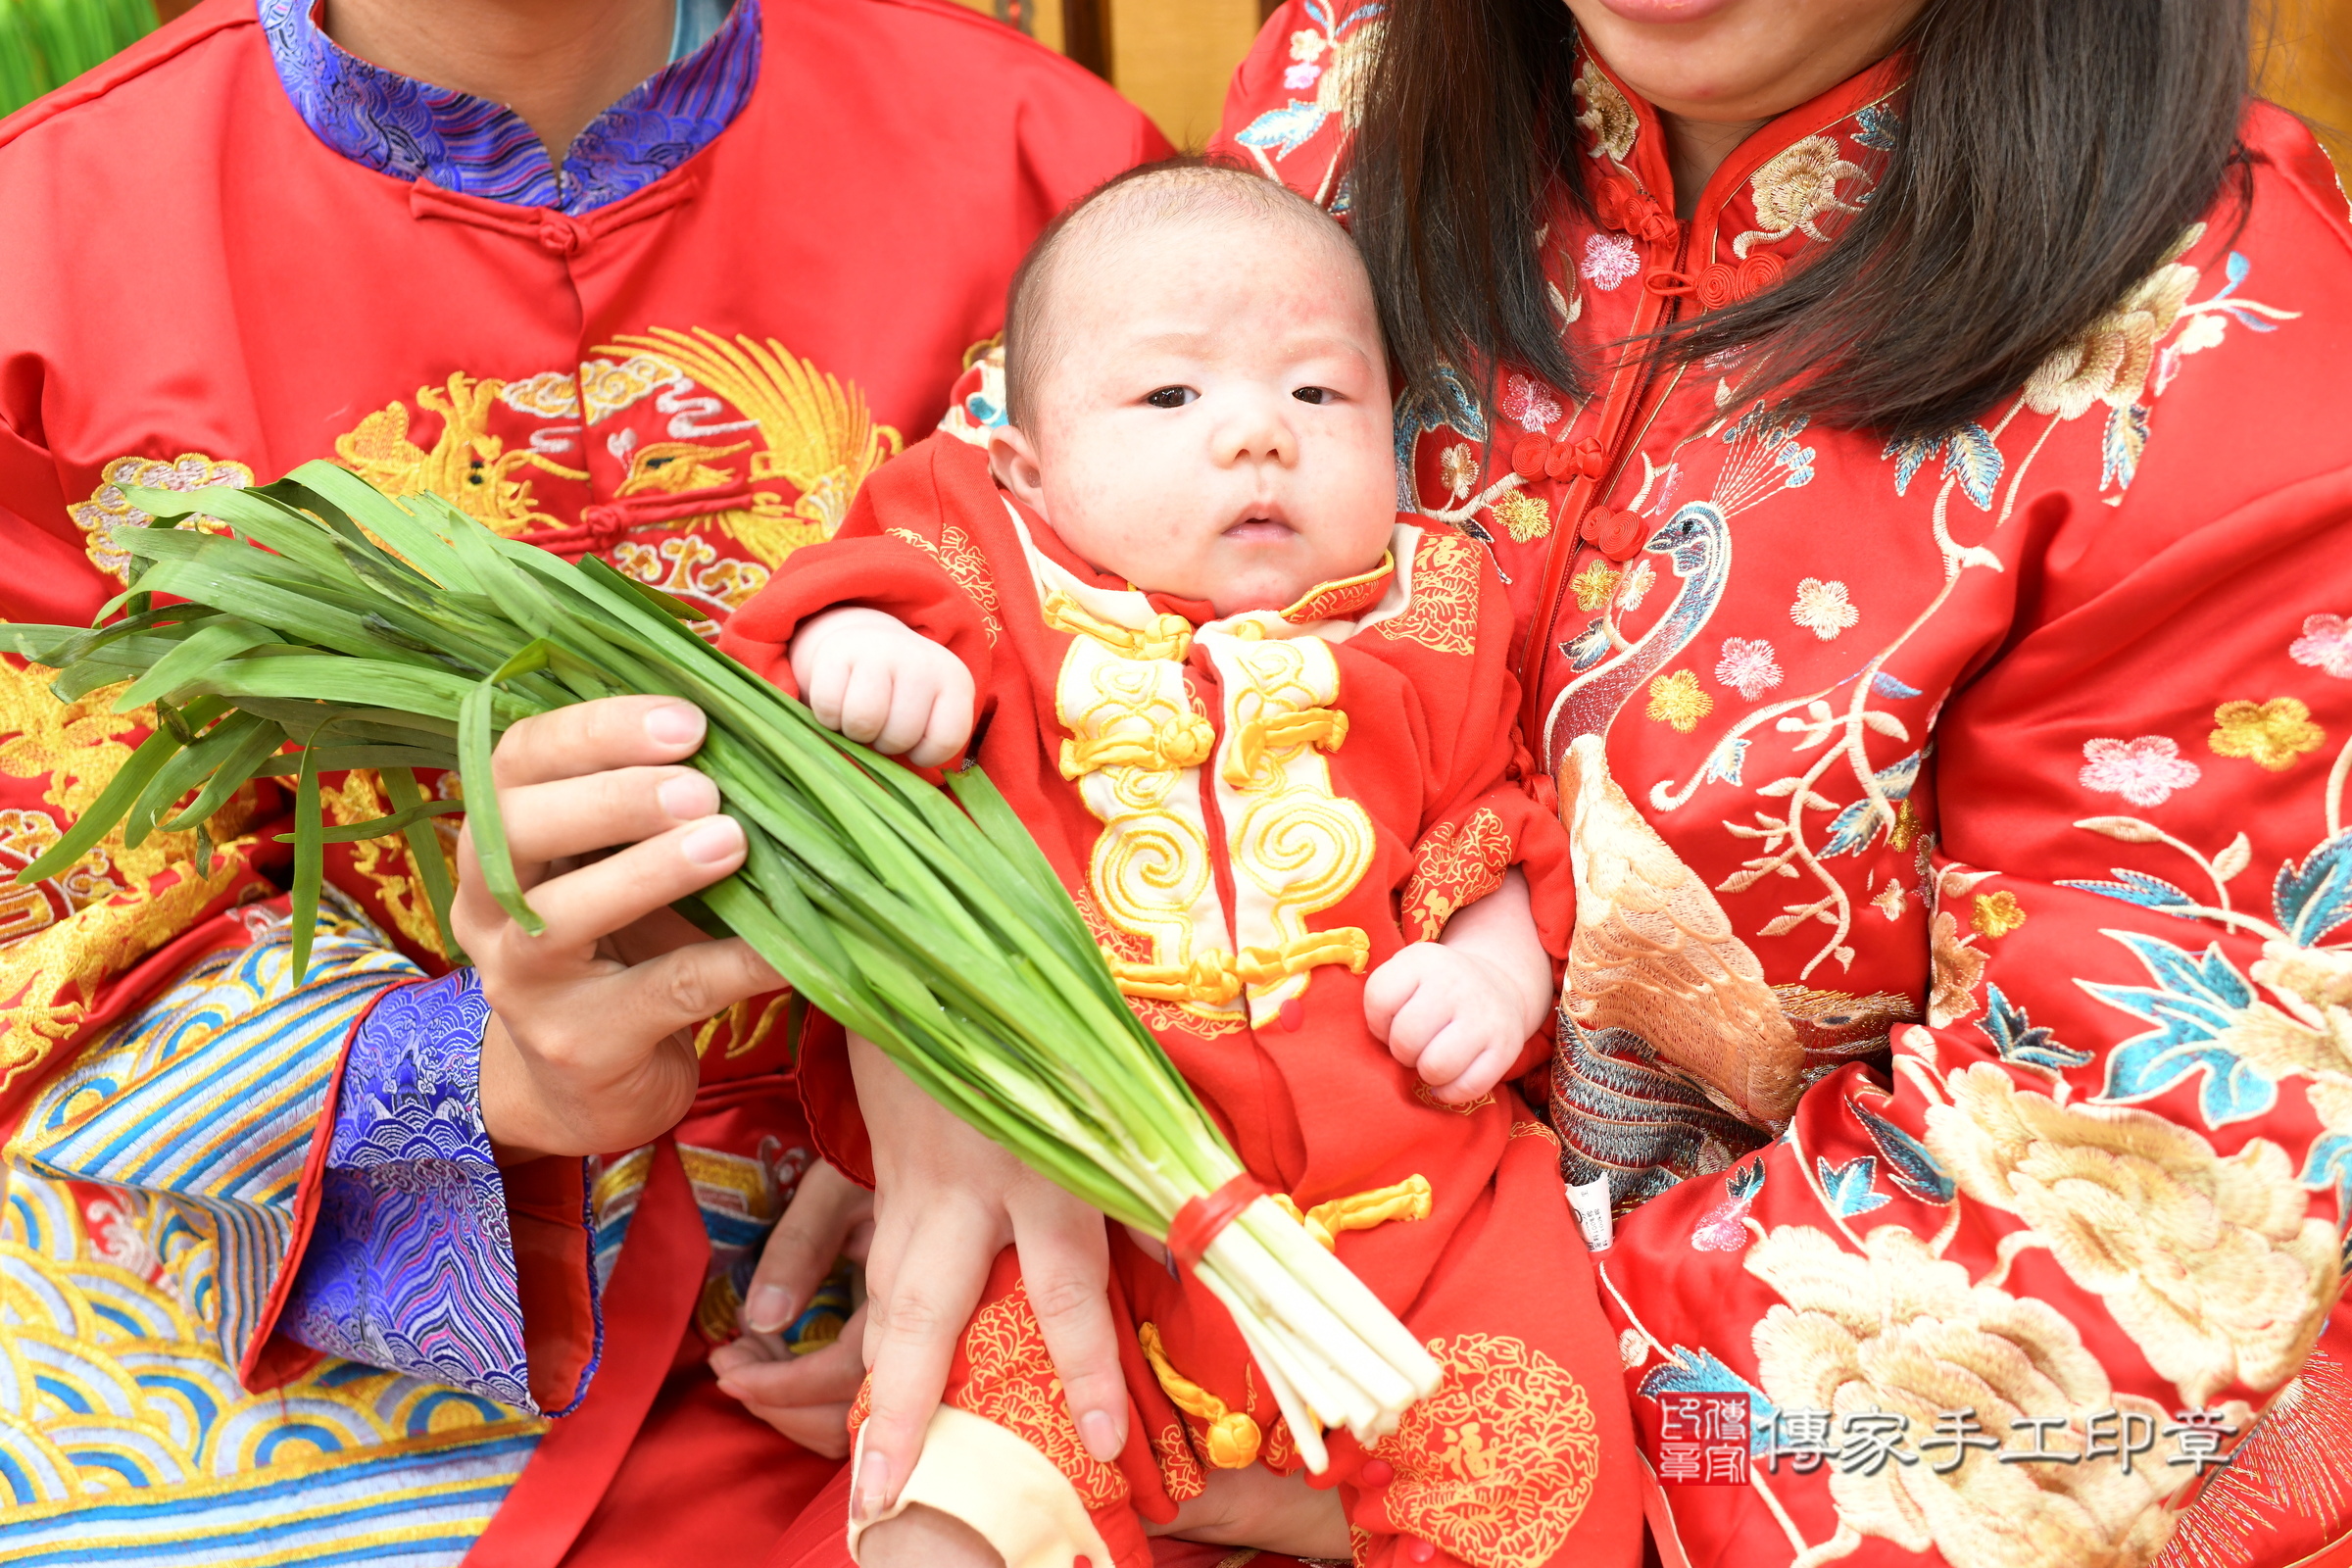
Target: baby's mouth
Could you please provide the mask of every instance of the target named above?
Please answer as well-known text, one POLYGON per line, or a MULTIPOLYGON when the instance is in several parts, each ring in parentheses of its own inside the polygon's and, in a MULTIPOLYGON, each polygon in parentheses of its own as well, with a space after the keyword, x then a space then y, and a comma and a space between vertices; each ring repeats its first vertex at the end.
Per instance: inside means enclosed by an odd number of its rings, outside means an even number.
POLYGON ((1223 537, 1242 543, 1279 542, 1293 536, 1296 531, 1283 516, 1278 508, 1269 508, 1242 517, 1223 530, 1223 537))

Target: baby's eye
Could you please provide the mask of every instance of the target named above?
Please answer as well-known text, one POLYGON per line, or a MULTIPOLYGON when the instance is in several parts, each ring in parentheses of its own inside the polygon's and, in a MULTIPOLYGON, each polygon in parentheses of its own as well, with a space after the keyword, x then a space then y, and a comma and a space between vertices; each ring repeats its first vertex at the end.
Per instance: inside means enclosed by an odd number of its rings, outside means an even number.
POLYGON ((1320 405, 1333 401, 1336 395, 1329 389, 1317 386, 1306 386, 1296 389, 1292 395, 1298 400, 1312 405, 1320 405))
POLYGON ((1176 409, 1195 401, 1199 395, 1195 389, 1183 386, 1166 386, 1149 393, 1144 400, 1150 406, 1161 409, 1176 409))

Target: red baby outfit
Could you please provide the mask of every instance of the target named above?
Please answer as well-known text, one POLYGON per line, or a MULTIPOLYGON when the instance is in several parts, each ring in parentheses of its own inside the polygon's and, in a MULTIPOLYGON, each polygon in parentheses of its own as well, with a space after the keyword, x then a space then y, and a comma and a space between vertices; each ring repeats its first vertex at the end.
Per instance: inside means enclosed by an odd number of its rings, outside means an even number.
MULTIPOLYGON (((1510 720, 1519 695, 1506 663, 1511 612, 1492 569, 1461 537, 1400 520, 1377 569, 1317 588, 1290 609, 1217 618, 1206 605, 1140 592, 1074 560, 1041 522, 1007 505, 974 448, 937 437, 876 472, 835 541, 801 552, 728 625, 722 646, 787 686, 786 646, 808 616, 849 604, 886 612, 963 658, 979 690, 976 759, 1020 812, 1085 913, 1132 1003, 1221 1125, 1251 1175, 1336 1234, 1337 1252, 1439 1357, 1446 1382, 1370 1451, 1335 1432, 1327 1481, 1341 1485, 1362 1562, 1627 1563, 1639 1549, 1637 1484, 1616 1351, 1558 1183, 1555 1142, 1508 1083, 1466 1108, 1439 1103, 1367 1030, 1363 976, 1525 864, 1545 939, 1557 952, 1566 927, 1565 835, 1523 782, 1510 720)), ((1201 1491, 1204 1468, 1261 1462, 1285 1474, 1302 1463, 1228 1315, 1204 1292, 1123 1240, 1113 1245, 1113 1309, 1123 1318, 1134 1422, 1118 1464, 1094 1462, 1081 1449, 1008 1250, 960 1348, 947 1398, 1023 1437, 1062 1469, 1122 1568, 1152 1560, 1139 1526, 1201 1491)), ((827 1152, 853 1169, 866 1162, 837 1032, 805 1051, 803 1088, 827 1152)))

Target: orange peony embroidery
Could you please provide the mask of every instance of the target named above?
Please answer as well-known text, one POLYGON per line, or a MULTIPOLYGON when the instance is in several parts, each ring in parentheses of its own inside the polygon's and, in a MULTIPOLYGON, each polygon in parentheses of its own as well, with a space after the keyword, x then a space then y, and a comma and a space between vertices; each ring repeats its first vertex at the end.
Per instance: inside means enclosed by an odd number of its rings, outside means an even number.
POLYGON ((1428 1343, 1446 1374, 1438 1393, 1408 1407, 1397 1430, 1373 1449, 1395 1467, 1396 1477, 1383 1495, 1387 1515, 1399 1532, 1421 1537, 1474 1568, 1533 1568, 1557 1554, 1592 1496, 1600 1455, 1596 1421, 1586 1392, 1573 1376, 1540 1350, 1508 1336, 1468 1334, 1428 1343))
POLYGON ((1414 868, 1402 897, 1402 922, 1408 935, 1419 941, 1437 941, 1454 913, 1500 888, 1513 849, 1511 837, 1496 813, 1482 806, 1460 824, 1442 823, 1430 831, 1414 851, 1414 868))

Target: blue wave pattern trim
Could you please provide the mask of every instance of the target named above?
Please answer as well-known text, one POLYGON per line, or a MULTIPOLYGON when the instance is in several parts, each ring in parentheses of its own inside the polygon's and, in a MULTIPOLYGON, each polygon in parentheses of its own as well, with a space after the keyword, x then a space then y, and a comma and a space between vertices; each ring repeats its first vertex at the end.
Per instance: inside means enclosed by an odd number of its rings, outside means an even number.
POLYGON ((480 1047, 491 1012, 470 968, 394 990, 379 1002, 353 1037, 322 1180, 318 1217, 281 1320, 283 1333, 316 1350, 449 1385, 533 1414, 518 1281, 502 1177, 479 1109, 480 1047))
POLYGON ((295 1198, 341 1048, 353 1025, 378 996, 417 971, 354 911, 323 908, 307 982, 296 988, 285 918, 256 912, 253 945, 219 951, 197 961, 159 1004, 100 1043, 34 1102, 13 1151, 17 1163, 38 1177, 97 1184, 169 1200, 189 1229, 188 1245, 209 1255, 211 1267, 182 1286, 226 1363, 236 1366, 261 1323, 262 1310, 290 1257, 295 1198))
POLYGON ((581 214, 612 204, 665 176, 710 143, 741 113, 758 81, 761 52, 760 0, 739 0, 707 41, 652 75, 591 122, 571 143, 559 170, 530 126, 504 105, 397 74, 350 54, 327 37, 315 21, 316 0, 260 0, 260 12, 281 83, 298 114, 320 140, 343 157, 380 172, 500 202, 581 214))

